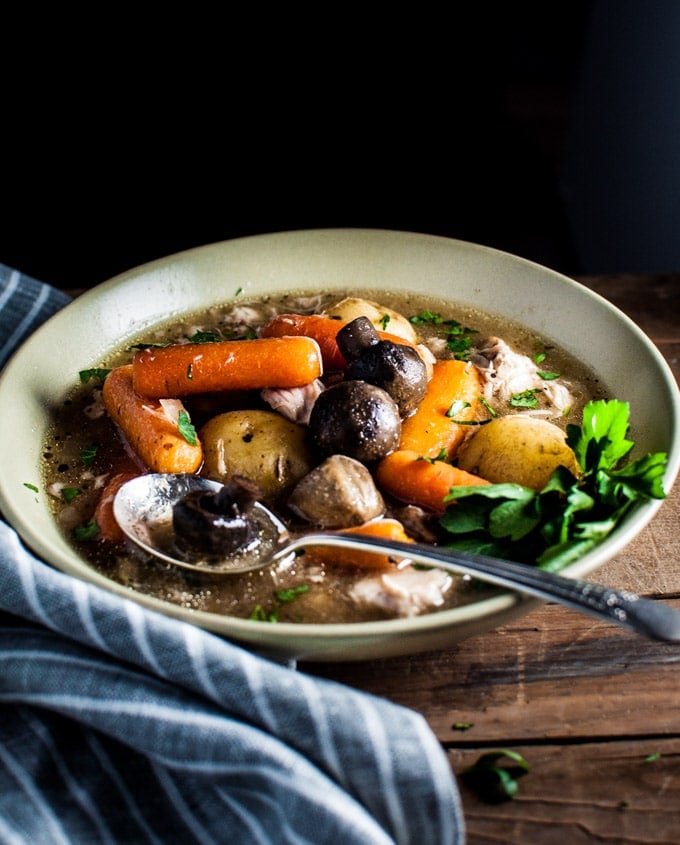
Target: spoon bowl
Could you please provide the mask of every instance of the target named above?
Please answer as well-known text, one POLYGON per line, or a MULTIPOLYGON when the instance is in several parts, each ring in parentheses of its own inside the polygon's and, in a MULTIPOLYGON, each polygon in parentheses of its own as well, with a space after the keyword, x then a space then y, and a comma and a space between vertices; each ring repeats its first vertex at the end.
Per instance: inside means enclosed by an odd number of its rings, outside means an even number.
POLYGON ((219 574, 237 574, 267 566, 288 538, 288 532, 285 526, 272 512, 259 502, 254 503, 250 516, 256 525, 255 539, 228 557, 191 552, 177 544, 172 519, 174 505, 192 492, 218 493, 225 485, 197 475, 152 473, 139 476, 122 485, 115 497, 113 505, 115 519, 128 538, 149 554, 165 562, 189 570, 219 574))
POLYGON ((173 505, 196 490, 218 493, 224 486, 218 482, 190 474, 149 474, 135 478, 121 486, 114 500, 114 515, 124 533, 138 546, 154 557, 181 568, 221 575, 237 574, 279 563, 291 557, 299 550, 316 546, 334 546, 391 555, 400 561, 416 563, 471 577, 541 599, 555 602, 655 639, 670 642, 680 642, 680 612, 662 603, 642 598, 631 592, 616 590, 581 580, 569 578, 524 564, 416 543, 406 543, 360 535, 351 535, 334 532, 316 532, 292 538, 282 521, 259 501, 255 503, 249 515, 256 523, 255 540, 227 556, 193 554, 177 545, 172 522, 173 505))

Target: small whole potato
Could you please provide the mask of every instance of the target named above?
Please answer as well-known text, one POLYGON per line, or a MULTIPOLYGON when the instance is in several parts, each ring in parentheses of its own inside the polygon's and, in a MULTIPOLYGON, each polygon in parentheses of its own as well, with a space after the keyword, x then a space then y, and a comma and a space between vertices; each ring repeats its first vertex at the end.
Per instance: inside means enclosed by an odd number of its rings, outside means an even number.
POLYGON ((567 444, 565 434, 558 426, 543 419, 522 415, 509 415, 497 418, 482 427, 463 444, 458 455, 458 465, 466 471, 476 474, 493 483, 516 483, 537 490, 545 486, 555 468, 562 464, 576 476, 580 472, 573 452, 567 444))
POLYGON ((416 343, 416 333, 413 326, 406 317, 396 311, 371 300, 354 297, 347 297, 324 311, 327 316, 334 317, 348 323, 361 316, 368 318, 377 330, 386 332, 399 337, 411 343, 416 343))
POLYGON ((314 466, 315 462, 306 443, 306 428, 290 421, 274 411, 262 410, 234 410, 217 415, 208 421, 201 430, 199 435, 203 444, 204 462, 201 474, 224 483, 236 475, 242 475, 258 483, 267 499, 275 499, 289 492, 314 466))

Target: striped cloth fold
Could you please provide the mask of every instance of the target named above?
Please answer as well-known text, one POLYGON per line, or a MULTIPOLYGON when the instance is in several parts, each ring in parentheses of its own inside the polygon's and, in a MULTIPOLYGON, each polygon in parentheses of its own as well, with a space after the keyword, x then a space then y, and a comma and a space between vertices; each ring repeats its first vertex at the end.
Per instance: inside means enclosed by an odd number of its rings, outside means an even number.
MULTIPOLYGON (((0 843, 39 844, 112 843, 226 843, 271 845, 278 843, 365 845, 396 843, 444 845, 466 841, 458 790, 445 754, 422 716, 392 702, 266 660, 199 628, 152 611, 135 602, 58 572, 28 552, 10 526, 0 525, 0 843)), ((54 290, 0 265, 0 341, 4 354, 68 299, 54 290)))
POLYGON ((42 283, 5 265, 0 264, 0 368, 4 365, 15 349, 36 327, 69 302, 69 297, 57 289, 42 283))

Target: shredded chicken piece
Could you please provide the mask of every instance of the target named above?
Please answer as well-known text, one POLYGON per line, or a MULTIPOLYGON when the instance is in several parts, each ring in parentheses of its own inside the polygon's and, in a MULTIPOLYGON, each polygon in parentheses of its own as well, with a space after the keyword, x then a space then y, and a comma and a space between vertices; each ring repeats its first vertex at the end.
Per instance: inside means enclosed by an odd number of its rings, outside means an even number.
POLYGON ((545 416, 560 417, 567 408, 574 404, 574 397, 567 382, 557 379, 548 382, 539 376, 539 368, 531 358, 515 351, 501 338, 491 337, 472 355, 471 360, 482 376, 484 397, 490 404, 495 400, 507 402, 516 394, 529 390, 540 390, 548 405, 533 413, 545 416))
POLYGON ((325 388, 321 380, 318 379, 304 386, 291 388, 266 388, 261 391, 262 399, 276 411, 286 418, 294 422, 302 424, 308 424, 312 408, 317 398, 325 388))
POLYGON ((95 389, 92 393, 92 402, 84 408, 84 415, 90 419, 98 419, 104 416, 106 412, 102 397, 102 393, 101 389, 95 389))
POLYGON ((239 305, 232 309, 229 313, 224 315, 224 324, 232 326, 236 326, 253 327, 259 323, 262 318, 262 314, 261 310, 247 305, 239 305))
POLYGON ((294 299, 291 304, 291 308, 297 313, 313 313, 319 310, 322 304, 322 295, 313 295, 311 296, 299 296, 294 299))
POLYGON ((359 604, 370 604, 383 610, 391 615, 399 617, 412 617, 429 611, 443 604, 445 594, 451 587, 453 580, 449 574, 441 570, 419 570, 407 565, 402 569, 367 577, 357 582, 350 591, 350 597, 359 604))

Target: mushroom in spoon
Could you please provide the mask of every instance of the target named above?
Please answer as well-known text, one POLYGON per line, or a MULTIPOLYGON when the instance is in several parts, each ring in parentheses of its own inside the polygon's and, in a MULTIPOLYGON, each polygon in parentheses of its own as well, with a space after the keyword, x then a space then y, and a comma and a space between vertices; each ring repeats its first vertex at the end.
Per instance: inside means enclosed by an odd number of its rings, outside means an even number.
POLYGON ((121 486, 114 500, 114 515, 123 532, 137 545, 153 556, 179 567, 205 572, 240 573, 265 566, 289 535, 282 522, 257 500, 260 491, 258 486, 248 479, 237 477, 226 485, 196 475, 155 473, 139 476, 121 486))
MULTIPOLYGON (((402 543, 370 537, 329 532, 308 534, 291 540, 284 525, 261 502, 251 502, 245 509, 253 525, 245 546, 228 555, 196 553, 182 550, 174 537, 173 512, 175 505, 196 490, 219 495, 223 485, 194 475, 147 474, 134 479, 121 486, 114 500, 114 514, 122 529, 130 539, 153 556, 181 567, 211 573, 237 573, 259 568, 278 562, 302 548, 324 545, 393 554, 397 557, 459 574, 466 574, 484 581, 545 600, 554 601, 570 608, 659 640, 680 643, 680 612, 662 603, 642 598, 627 591, 618 591, 580 580, 572 579, 522 564, 413 543, 402 543)), ((233 513, 233 501, 226 506, 233 513)))

